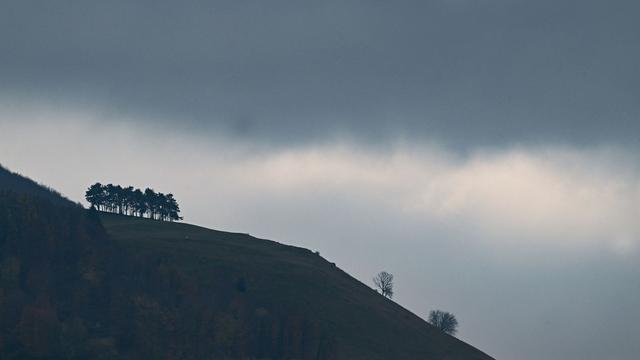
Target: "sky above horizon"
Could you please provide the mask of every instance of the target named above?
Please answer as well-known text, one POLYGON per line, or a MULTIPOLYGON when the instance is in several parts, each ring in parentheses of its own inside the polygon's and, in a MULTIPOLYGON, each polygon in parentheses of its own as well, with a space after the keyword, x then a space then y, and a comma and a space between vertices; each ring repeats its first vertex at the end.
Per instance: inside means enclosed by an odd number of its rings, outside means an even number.
POLYGON ((632 1, 504 0, 359 1, 349 0, 308 3, 289 1, 80 1, 59 3, 7 0, 0 5, 0 163, 80 201, 87 186, 96 181, 151 188, 176 194, 187 222, 223 230, 238 231, 316 250, 367 285, 375 273, 384 269, 396 275, 396 301, 424 318, 432 308, 454 312, 460 323, 459 337, 498 359, 539 360, 635 360, 640 352, 640 329, 640 123, 640 26, 637 21, 640 3, 632 1))

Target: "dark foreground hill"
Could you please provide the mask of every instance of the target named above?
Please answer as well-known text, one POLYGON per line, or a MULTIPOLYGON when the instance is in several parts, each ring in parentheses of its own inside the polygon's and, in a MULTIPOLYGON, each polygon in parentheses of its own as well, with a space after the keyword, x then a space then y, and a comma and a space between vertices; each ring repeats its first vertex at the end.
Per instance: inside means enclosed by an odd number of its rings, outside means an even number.
POLYGON ((15 186, 16 182, 25 181, 15 175, 0 174, 0 359, 7 359, 394 359, 484 360, 490 357, 455 338, 442 334, 408 311, 381 296, 318 255, 306 250, 244 235, 210 230, 195 226, 91 212, 63 200, 55 200, 56 195, 41 188, 30 192, 31 186, 15 186))

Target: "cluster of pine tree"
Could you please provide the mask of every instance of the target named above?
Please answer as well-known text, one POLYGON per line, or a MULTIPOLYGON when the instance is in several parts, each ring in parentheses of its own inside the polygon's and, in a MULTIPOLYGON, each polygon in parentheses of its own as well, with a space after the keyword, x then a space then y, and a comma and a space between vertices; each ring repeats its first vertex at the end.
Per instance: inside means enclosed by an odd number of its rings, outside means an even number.
POLYGON ((170 221, 183 220, 179 215, 180 210, 179 206, 172 194, 157 193, 152 189, 148 188, 143 191, 139 189, 135 189, 131 186, 125 187, 110 184, 106 185, 95 183, 89 187, 85 194, 86 200, 95 208, 101 211, 133 216, 146 217, 153 219, 165 221, 170 221))

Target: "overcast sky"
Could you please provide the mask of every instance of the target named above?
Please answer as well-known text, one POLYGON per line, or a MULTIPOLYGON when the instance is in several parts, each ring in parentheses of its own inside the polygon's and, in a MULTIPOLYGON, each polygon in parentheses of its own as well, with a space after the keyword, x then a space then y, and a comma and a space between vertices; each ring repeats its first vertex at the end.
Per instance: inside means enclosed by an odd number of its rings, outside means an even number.
POLYGON ((79 202, 87 185, 96 181, 147 187, 176 194, 187 222, 224 230, 239 231, 321 251, 322 255, 369 285, 375 272, 386 269, 397 277, 397 302, 423 317, 434 307, 455 312, 460 322, 460 337, 499 359, 538 360, 636 360, 640 351, 640 210, 640 30, 638 1, 553 0, 291 1, 51 1, 5 0, 0 5, 0 163, 57 189, 79 202))

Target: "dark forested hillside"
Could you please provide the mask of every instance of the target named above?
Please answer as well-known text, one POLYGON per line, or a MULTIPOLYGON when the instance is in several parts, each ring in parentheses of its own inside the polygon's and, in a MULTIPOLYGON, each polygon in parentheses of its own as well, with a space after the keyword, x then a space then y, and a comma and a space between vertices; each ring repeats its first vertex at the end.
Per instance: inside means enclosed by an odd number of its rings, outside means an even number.
POLYGON ((50 201, 47 196, 41 197, 0 190, 0 359, 73 358, 94 353, 88 341, 109 334, 112 318, 107 310, 110 306, 114 271, 117 267, 114 261, 115 248, 104 232, 98 218, 77 206, 62 205, 63 201, 50 201))
POLYGON ((60 205, 70 205, 73 203, 54 190, 39 184, 32 180, 26 177, 13 173, 7 169, 0 165, 0 192, 5 192, 10 191, 19 194, 27 195, 31 197, 35 197, 48 200, 49 202, 60 205))
POLYGON ((185 224, 162 222, 85 210, 28 180, 3 170, 0 185, 0 359, 350 359, 491 359, 474 348, 435 330, 419 318, 378 294, 310 251, 238 234, 219 232, 185 224))

